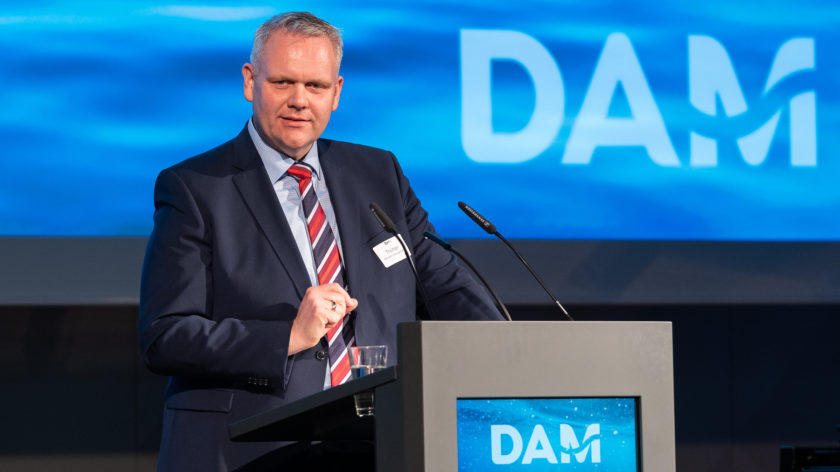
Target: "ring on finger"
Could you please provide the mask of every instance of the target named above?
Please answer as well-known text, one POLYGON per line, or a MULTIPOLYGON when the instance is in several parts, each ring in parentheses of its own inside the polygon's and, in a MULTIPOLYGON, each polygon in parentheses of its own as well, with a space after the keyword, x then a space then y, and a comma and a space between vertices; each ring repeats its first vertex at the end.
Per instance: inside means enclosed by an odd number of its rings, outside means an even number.
POLYGON ((332 301, 331 311, 335 312, 337 308, 337 303, 334 301, 332 301))

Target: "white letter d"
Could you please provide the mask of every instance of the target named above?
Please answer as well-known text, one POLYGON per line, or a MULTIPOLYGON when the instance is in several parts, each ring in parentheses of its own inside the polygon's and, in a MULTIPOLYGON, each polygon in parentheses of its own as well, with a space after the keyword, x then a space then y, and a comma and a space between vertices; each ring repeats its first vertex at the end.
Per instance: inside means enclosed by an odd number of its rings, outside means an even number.
POLYGON ((516 428, 510 425, 491 425, 491 446, 492 462, 495 464, 510 464, 516 461, 521 454, 523 446, 522 438, 516 428), (506 435, 512 439, 513 445, 511 451, 505 455, 502 451, 502 435, 506 435))
POLYGON ((564 90, 560 72, 553 58, 543 45, 531 36, 520 32, 507 30, 473 30, 465 29, 460 31, 462 114, 461 132, 464 151, 471 160, 478 162, 509 163, 524 162, 537 156, 553 144, 562 124, 564 112, 564 90), (535 89, 535 108, 527 125, 521 130, 511 133, 494 133, 492 123, 491 64, 493 59, 504 59, 518 61, 531 76, 535 89))

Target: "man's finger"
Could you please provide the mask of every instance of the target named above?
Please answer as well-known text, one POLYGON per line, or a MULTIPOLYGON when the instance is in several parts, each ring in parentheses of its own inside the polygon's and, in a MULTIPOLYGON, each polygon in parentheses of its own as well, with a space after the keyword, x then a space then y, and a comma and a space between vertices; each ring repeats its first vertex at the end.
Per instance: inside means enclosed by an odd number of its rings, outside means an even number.
POLYGON ((327 310, 324 316, 325 324, 326 326, 331 327, 339 323, 344 316, 343 312, 327 310))
POLYGON ((336 300, 332 299, 327 299, 328 308, 330 311, 342 316, 346 313, 346 309, 344 301, 341 299, 336 300))

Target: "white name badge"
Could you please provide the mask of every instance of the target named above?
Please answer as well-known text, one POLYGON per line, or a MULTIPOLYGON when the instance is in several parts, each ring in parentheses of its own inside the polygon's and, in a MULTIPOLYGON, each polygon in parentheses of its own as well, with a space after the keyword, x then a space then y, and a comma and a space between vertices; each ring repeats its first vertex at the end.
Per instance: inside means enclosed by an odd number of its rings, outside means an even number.
POLYGON ((392 236, 392 237, 380 243, 373 248, 374 253, 379 257, 385 268, 388 268, 396 263, 406 259, 406 255, 401 245, 396 236, 392 236))

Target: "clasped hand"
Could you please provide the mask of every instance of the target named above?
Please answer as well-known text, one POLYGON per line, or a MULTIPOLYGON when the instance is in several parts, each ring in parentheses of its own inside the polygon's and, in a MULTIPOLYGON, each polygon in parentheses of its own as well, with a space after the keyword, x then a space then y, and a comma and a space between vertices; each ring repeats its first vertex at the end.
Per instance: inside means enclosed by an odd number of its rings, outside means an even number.
POLYGON ((315 346, 327 332, 358 306, 358 301, 350 296, 339 284, 332 283, 324 285, 309 287, 306 292, 300 305, 295 319, 292 326, 289 344, 288 356, 296 353, 315 346))

